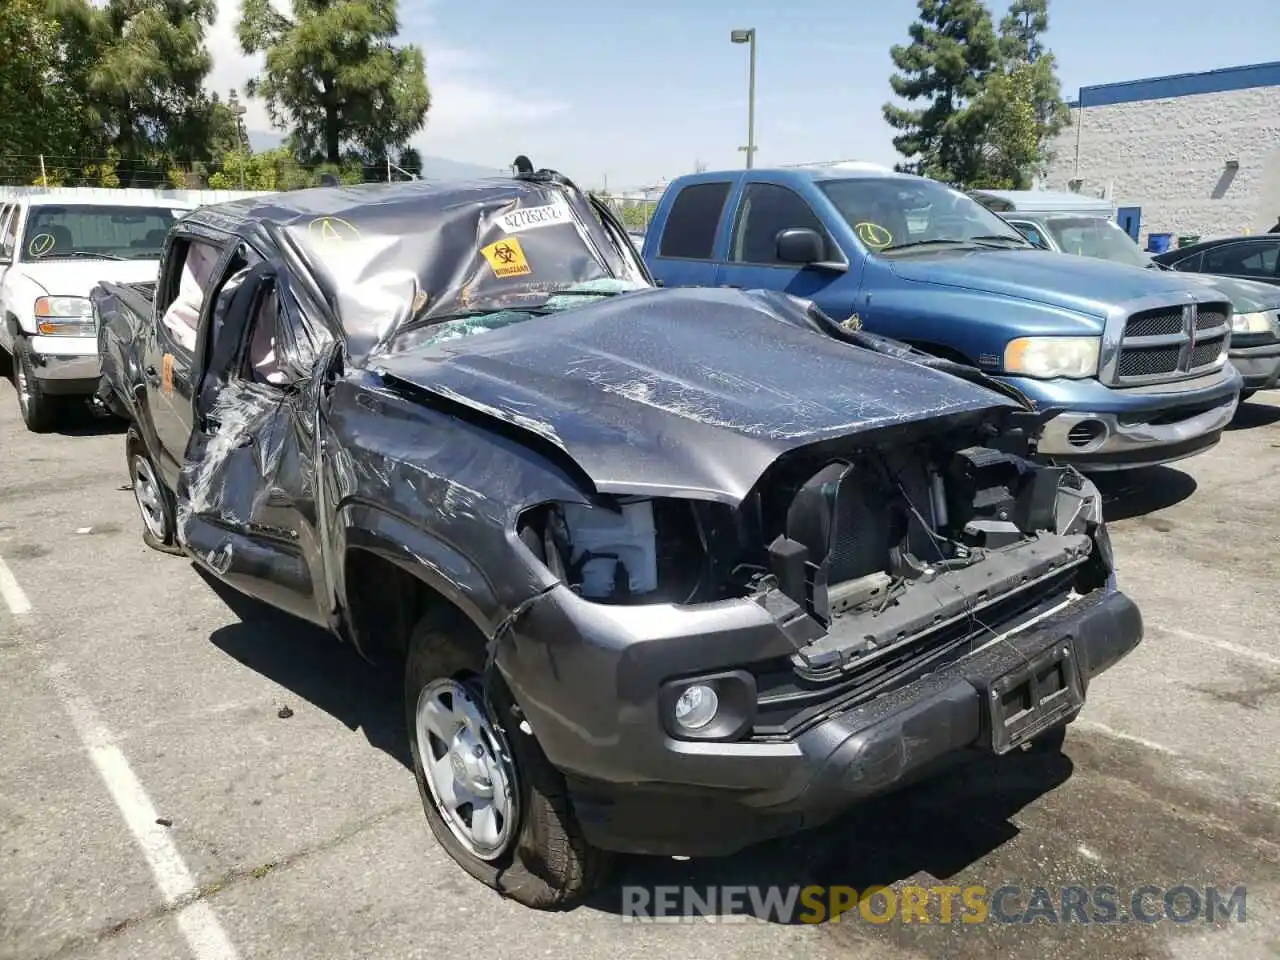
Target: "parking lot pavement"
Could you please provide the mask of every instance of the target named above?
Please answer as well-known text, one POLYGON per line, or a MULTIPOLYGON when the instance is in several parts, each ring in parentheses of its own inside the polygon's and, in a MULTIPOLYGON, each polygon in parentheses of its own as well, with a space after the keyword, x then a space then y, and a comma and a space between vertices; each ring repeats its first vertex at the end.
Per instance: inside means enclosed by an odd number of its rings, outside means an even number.
POLYGON ((434 845, 406 761, 397 687, 328 637, 212 585, 187 562, 145 549, 126 477, 120 431, 87 421, 66 433, 37 437, 22 430, 10 386, 0 383, 0 688, 4 703, 0 788, 0 958, 411 958, 467 947, 488 956, 875 957, 1248 958, 1280 955, 1280 633, 1272 624, 1280 542, 1280 402, 1249 403, 1217 449, 1184 463, 1104 481, 1123 587, 1141 604, 1148 628, 1144 645, 1091 687, 1089 704, 1061 756, 1023 755, 977 764, 856 811, 831 827, 714 862, 627 860, 617 881, 587 906, 562 914, 538 914, 502 900, 473 882, 434 845), (838 923, 786 925, 728 913, 686 924, 624 922, 625 886, 723 885, 886 885, 899 896, 914 885, 1049 887, 1115 887, 1123 904, 1134 887, 1248 887, 1245 923, 872 923, 856 909, 838 923))

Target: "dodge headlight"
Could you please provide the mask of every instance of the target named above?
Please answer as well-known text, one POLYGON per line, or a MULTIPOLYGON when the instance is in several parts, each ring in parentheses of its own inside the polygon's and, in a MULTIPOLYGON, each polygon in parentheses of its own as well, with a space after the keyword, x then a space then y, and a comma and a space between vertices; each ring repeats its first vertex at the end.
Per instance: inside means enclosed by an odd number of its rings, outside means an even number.
POLYGON ((1038 378, 1087 378, 1095 376, 1098 369, 1101 339, 1097 337, 1025 337, 1010 341, 1004 351, 1004 372, 1038 378))
POLYGON ((1272 322, 1267 313, 1261 312, 1235 313, 1232 318, 1231 327, 1233 333, 1242 334, 1251 334, 1272 332, 1272 322))
POLYGON ((52 296, 36 299, 34 307, 34 311, 38 333, 45 336, 59 336, 82 337, 94 336, 96 331, 90 299, 79 297, 52 296))

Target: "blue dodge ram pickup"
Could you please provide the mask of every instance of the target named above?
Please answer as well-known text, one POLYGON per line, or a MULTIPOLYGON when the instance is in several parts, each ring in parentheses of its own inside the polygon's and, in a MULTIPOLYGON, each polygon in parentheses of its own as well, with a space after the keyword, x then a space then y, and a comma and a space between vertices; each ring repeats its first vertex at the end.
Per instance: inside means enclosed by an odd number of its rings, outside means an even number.
POLYGON ((646 236, 642 255, 657 281, 667 286, 721 286, 778 290, 812 301, 831 317, 973 365, 1010 382, 1041 408, 1062 410, 1047 426, 1038 450, 1055 460, 1093 471, 1170 462, 1213 447, 1234 414, 1243 385, 1228 359, 1232 305, 1219 291, 1165 273, 1041 250, 973 199, 936 181, 878 169, 789 168, 702 173, 675 179, 665 191, 646 236))

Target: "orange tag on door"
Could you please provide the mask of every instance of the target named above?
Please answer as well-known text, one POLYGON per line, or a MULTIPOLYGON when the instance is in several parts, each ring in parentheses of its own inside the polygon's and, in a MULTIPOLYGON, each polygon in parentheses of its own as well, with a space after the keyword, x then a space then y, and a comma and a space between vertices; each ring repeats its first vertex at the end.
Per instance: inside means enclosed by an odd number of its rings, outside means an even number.
POLYGON ((162 362, 162 390, 166 393, 173 393, 173 379, 174 355, 166 353, 163 357, 162 362))

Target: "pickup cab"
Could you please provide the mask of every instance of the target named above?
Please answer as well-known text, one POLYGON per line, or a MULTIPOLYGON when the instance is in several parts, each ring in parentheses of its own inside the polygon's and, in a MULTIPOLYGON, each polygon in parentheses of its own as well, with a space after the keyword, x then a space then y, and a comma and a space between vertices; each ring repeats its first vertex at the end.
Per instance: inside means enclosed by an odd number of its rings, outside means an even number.
POLYGON ((132 420, 124 444, 146 543, 188 557, 215 579, 332 631, 367 657, 402 670, 406 730, 425 815, 439 844, 475 878, 532 907, 559 906, 585 896, 615 853, 712 857, 826 821, 854 804, 973 754, 1057 748, 1095 678, 1141 643, 1142 614, 1119 587, 1099 490, 1077 470, 1034 462, 1034 442, 1047 415, 977 369, 930 357, 863 331, 844 330, 804 301, 772 291, 656 289, 621 224, 605 206, 550 170, 466 183, 416 182, 301 191, 201 208, 173 227, 156 286, 101 283, 93 295, 111 401, 132 420))
POLYGON ((189 205, 126 191, 111 191, 109 196, 38 193, 0 203, 0 347, 11 355, 11 370, 23 421, 35 433, 55 428, 65 403, 94 397, 100 375, 94 322, 88 294, 99 279, 123 282, 154 280, 167 232, 189 205))
POLYGON ((1012 384, 1039 407, 1059 410, 1040 439, 1039 454, 1090 471, 1172 462, 1217 444, 1239 401, 1242 379, 1228 361, 1232 305, 1221 292, 1165 273, 1038 249, 1005 221, 966 195, 933 180, 876 169, 792 168, 699 173, 674 180, 663 194, 646 235, 642 255, 657 281, 669 286, 767 288, 810 300, 831 318, 982 369, 1012 384))

